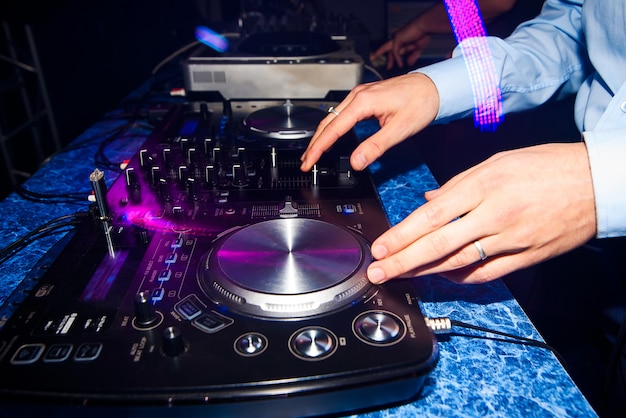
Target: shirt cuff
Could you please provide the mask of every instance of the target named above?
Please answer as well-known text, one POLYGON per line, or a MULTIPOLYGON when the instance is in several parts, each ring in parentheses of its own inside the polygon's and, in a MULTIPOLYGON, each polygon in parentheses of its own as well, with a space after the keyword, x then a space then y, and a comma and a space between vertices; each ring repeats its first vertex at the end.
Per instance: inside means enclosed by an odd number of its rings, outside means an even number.
POLYGON ((626 235, 626 191, 623 187, 626 183, 626 141, 626 129, 615 129, 613 130, 603 130, 587 131, 582 134, 587 148, 591 170, 595 199, 597 223, 597 237, 601 239, 626 235))
POLYGON ((438 91, 440 104, 438 115, 434 121, 438 123, 443 123, 471 115, 474 109, 474 101, 472 89, 472 84, 468 75, 463 56, 457 56, 450 59, 426 66, 420 68, 411 72, 416 72, 421 73, 429 77, 434 83, 438 91))

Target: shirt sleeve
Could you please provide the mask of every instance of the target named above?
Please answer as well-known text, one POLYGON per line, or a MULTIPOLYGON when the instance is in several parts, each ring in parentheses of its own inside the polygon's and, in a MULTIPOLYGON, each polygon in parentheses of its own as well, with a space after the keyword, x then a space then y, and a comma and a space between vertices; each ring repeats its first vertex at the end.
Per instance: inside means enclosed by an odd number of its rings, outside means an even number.
MULTIPOLYGON (((487 37, 503 99, 503 109, 505 113, 516 112, 533 108, 552 99, 575 93, 592 71, 589 61, 582 57, 587 56, 582 29, 582 1, 547 0, 539 16, 519 26, 510 37, 505 40, 493 37, 487 37)), ((439 123, 468 116, 474 111, 474 101, 471 83, 462 54, 464 43, 460 43, 454 51, 451 59, 414 70, 428 76, 436 85, 440 98, 440 107, 436 120, 439 123)))
POLYGON ((597 229, 596 237, 601 238, 606 238, 622 236, 626 236, 626 191, 624 187, 626 183, 626 138, 626 129, 598 130, 583 132, 583 138, 586 144, 591 171, 595 198, 597 229))

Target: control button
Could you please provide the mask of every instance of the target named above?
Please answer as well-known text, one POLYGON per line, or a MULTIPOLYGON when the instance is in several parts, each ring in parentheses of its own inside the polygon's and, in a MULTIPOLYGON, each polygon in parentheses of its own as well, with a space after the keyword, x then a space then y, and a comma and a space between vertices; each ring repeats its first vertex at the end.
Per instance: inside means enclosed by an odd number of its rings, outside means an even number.
POLYGON ((186 298, 175 305, 175 310, 187 320, 191 320, 195 318, 202 313, 200 305, 201 306, 199 302, 195 296, 191 295, 186 298))
POLYGON ((11 360, 11 364, 18 365, 31 364, 37 361, 40 357, 44 350, 45 346, 44 344, 25 344, 20 347, 13 356, 11 360))
POLYGON ((171 270, 161 270, 157 278, 158 281, 162 282, 169 281, 171 277, 171 270))
POLYGON ((172 264, 176 262, 178 257, 178 254, 176 253, 171 253, 167 255, 164 262, 167 264, 172 264))
POLYGON ((352 214, 356 212, 357 210, 356 206, 353 204, 344 204, 342 207, 342 212, 345 214, 352 214))
POLYGON ((626 113, 626 101, 623 101, 620 105, 620 110, 625 113, 626 113))
POLYGON ((74 356, 74 361, 92 361, 96 359, 100 355, 102 348, 102 343, 84 343, 79 346, 74 356))
POLYGON ((297 217, 298 215, 298 204, 289 200, 286 200, 285 202, 279 205, 279 214, 280 218, 290 218, 297 217))
POLYGON ((267 338, 261 334, 257 333, 247 333, 237 338, 234 344, 234 348, 238 354, 249 357, 258 355, 265 351, 268 345, 267 338))
POLYGON ((214 333, 220 330, 233 323, 233 320, 222 315, 220 315, 215 312, 212 312, 203 314, 194 320, 192 324, 204 331, 210 333, 214 333))
POLYGON ((176 327, 167 327, 163 333, 163 352, 167 355, 171 357, 175 357, 181 354, 185 351, 185 344, 180 329, 176 327))
POLYGON ((381 311, 370 311, 362 314, 355 319, 354 324, 354 330, 357 336, 364 342, 376 345, 390 345, 400 340, 405 335, 405 328, 403 323, 400 318, 389 312, 381 311))
POLYGON ((152 301, 158 301, 162 300, 164 296, 165 290, 164 288, 157 288, 152 291, 151 296, 152 301))
POLYGON ((174 240, 173 240, 170 247, 173 248, 173 249, 182 247, 183 243, 183 239, 182 238, 178 238, 174 240))
POLYGON ((290 343, 290 350, 298 357, 305 360, 321 360, 333 354, 337 347, 337 339, 333 333, 325 328, 317 327, 309 327, 296 332, 291 338, 290 343))
POLYGON ((73 345, 68 343, 69 344, 55 344, 50 347, 46 353, 43 359, 44 362, 61 362, 66 360, 69 358, 73 345))

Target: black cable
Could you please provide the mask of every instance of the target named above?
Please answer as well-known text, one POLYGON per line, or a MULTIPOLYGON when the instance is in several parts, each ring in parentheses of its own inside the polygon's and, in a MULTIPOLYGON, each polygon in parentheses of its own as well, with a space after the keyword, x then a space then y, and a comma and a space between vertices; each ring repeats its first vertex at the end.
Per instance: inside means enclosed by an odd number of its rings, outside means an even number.
POLYGON ((506 337, 506 339, 495 339, 483 336, 454 333, 454 335, 467 337, 478 338, 491 339, 499 341, 542 348, 551 351, 567 371, 567 364, 561 354, 556 349, 545 342, 512 334, 484 327, 466 323, 448 318, 426 318, 426 322, 428 327, 438 334, 450 334, 453 326, 470 329, 483 332, 506 337))
POLYGON ((49 221, 39 226, 0 250, 0 264, 2 264, 18 251, 37 239, 50 235, 51 233, 66 232, 67 227, 72 227, 82 222, 89 214, 86 212, 78 212, 74 214, 62 216, 49 221))
MULTIPOLYGON (((563 367, 567 369, 567 365, 563 357, 556 349, 545 342, 520 336, 504 332, 470 324, 455 320, 451 320, 451 324, 454 326, 461 327, 484 332, 493 334, 509 338, 513 340, 512 342, 520 343, 526 345, 533 346, 549 350, 555 355, 563 367)), ((504 342, 508 340, 500 340, 504 342)))

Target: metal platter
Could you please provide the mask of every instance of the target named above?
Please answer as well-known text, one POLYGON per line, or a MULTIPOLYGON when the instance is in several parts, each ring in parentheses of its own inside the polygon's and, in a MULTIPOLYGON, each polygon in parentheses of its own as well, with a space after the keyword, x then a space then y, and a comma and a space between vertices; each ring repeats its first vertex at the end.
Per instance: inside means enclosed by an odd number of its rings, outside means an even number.
POLYGON ((272 317, 302 317, 333 311, 365 296, 371 287, 366 275, 366 269, 371 259, 368 242, 358 233, 323 221, 309 219, 294 218, 269 220, 239 228, 226 234, 218 239, 209 253, 199 275, 201 285, 212 299, 234 310, 257 316, 272 317))
POLYGON ((320 121, 325 117, 326 113, 320 109, 304 106, 295 106, 290 101, 286 101, 284 105, 280 106, 264 108, 256 111, 247 116, 243 121, 243 126, 251 133, 267 138, 291 140, 294 139, 307 139, 312 137, 320 121))

